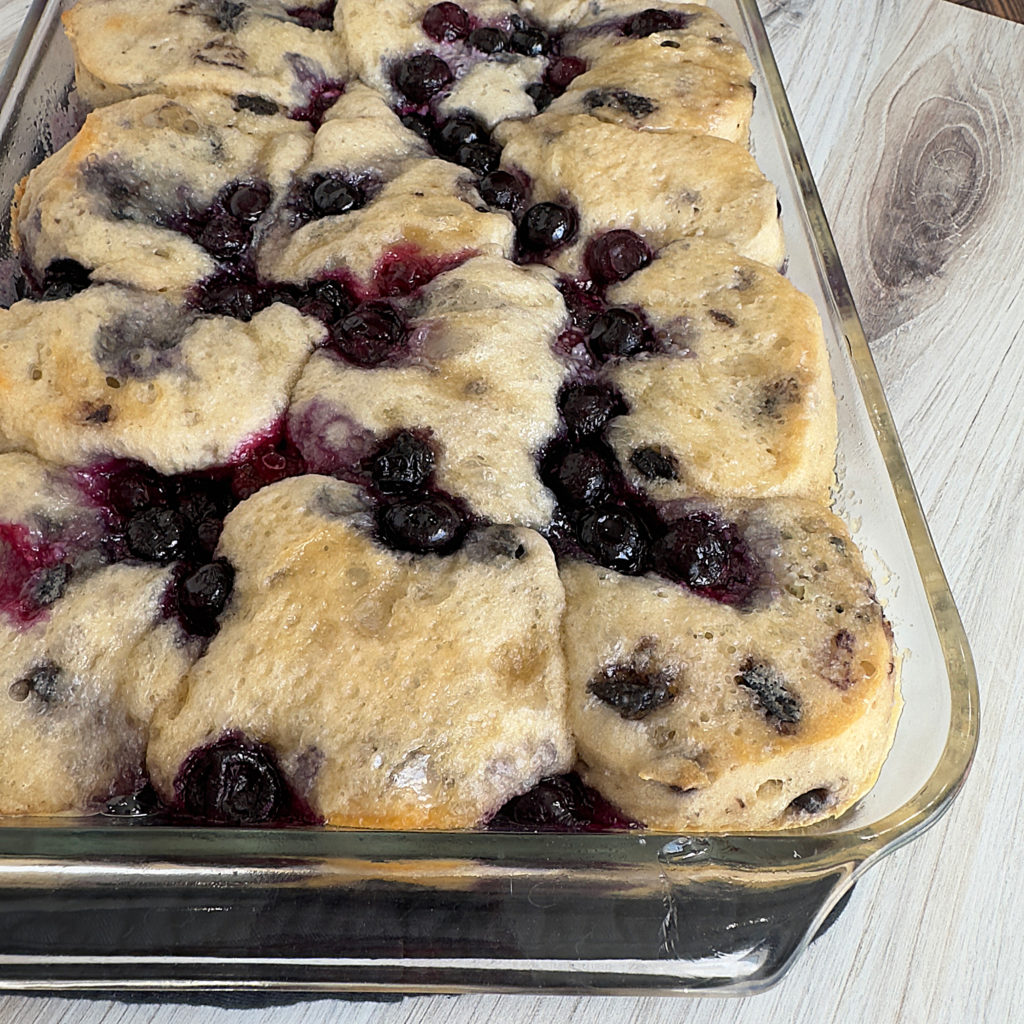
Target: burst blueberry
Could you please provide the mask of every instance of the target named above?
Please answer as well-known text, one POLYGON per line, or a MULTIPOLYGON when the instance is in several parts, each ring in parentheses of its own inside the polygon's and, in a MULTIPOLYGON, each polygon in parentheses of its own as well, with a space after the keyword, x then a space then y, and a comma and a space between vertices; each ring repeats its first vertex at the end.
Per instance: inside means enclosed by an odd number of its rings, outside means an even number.
POLYGON ((615 229, 592 239, 588 244, 585 255, 585 264, 593 280, 601 286, 624 280, 643 267, 649 264, 651 259, 651 252, 641 237, 634 232, 626 229, 615 229))
POLYGON ((177 607, 182 624, 189 633, 199 636, 212 636, 217 630, 217 618, 224 609, 232 592, 235 575, 233 567, 225 559, 218 559, 200 566, 182 578, 176 587, 177 607))
POLYGON ((466 38, 472 29, 468 13, 456 3, 443 2, 432 5, 424 14, 421 23, 425 34, 435 42, 451 42, 466 38))
POLYGON ((391 77, 394 87, 410 102, 418 105, 427 103, 439 92, 453 81, 452 72, 445 61, 433 54, 423 52, 401 60, 393 68, 391 77))
POLYGON ((397 312, 388 302, 372 301, 361 304, 332 328, 330 339, 332 347, 350 362, 363 367, 372 367, 388 361, 399 351, 405 338, 405 324, 397 312))
POLYGON ((598 363, 617 358, 629 358, 650 350, 652 346, 639 316, 631 310, 613 306, 595 318, 591 324, 586 336, 586 346, 598 363))
POLYGON ((138 559, 166 564, 184 556, 189 548, 189 531, 184 517, 174 509, 155 507, 138 513, 129 520, 126 530, 126 538, 129 552, 138 559))
POLYGON ((407 430, 402 430, 381 442, 370 457, 369 464, 370 476, 377 489, 386 494, 410 493, 426 486, 434 470, 435 458, 432 448, 426 440, 407 430))
POLYGON ((601 565, 625 574, 639 574, 646 571, 650 541, 649 531, 639 516, 627 508, 604 504, 583 514, 578 520, 576 534, 581 547, 601 565))
POLYGON ((587 383, 568 387, 559 395, 559 407, 570 436, 576 440, 599 434, 610 419, 614 416, 625 414, 628 408, 622 396, 607 384, 587 383))
POLYGON ((595 448, 579 448, 557 445, 543 460, 542 479, 563 502, 582 507, 586 507, 606 498, 611 494, 614 473, 609 456, 595 448))
POLYGON ((377 520, 381 538, 390 548, 421 554, 449 554, 460 546, 467 529, 466 520, 453 502, 442 495, 432 495, 427 497, 414 499, 402 499, 384 504, 378 509, 377 520))
POLYGON ((489 55, 505 51, 508 47, 509 40, 507 34, 497 28, 484 26, 477 28, 470 32, 466 40, 469 46, 485 54, 489 55))

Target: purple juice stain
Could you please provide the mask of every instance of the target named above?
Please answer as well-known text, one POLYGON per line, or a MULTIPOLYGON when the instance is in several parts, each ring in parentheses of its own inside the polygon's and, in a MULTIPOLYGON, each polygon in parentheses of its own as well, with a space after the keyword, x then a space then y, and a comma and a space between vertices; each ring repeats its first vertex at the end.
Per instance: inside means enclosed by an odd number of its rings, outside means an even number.
POLYGON ((18 523, 0 523, 0 610, 9 621, 20 627, 30 626, 45 616, 49 607, 62 595, 73 571, 68 561, 69 553, 64 543, 44 541, 26 525, 18 523))

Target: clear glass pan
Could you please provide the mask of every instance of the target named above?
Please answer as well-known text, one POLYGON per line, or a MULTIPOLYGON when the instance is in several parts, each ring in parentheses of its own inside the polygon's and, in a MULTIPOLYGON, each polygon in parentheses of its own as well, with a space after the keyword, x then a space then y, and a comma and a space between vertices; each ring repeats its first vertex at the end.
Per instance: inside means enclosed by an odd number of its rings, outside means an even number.
MULTIPOLYGON (((261 988, 313 992, 522 990, 746 994, 779 980, 863 870, 937 821, 960 787, 978 741, 978 695, 974 669, 960 621, 932 544, 754 0, 712 0, 742 38, 755 63, 758 96, 752 133, 757 161, 779 189, 790 255, 789 276, 816 301, 824 319, 839 403, 840 435, 838 509, 849 520, 874 572, 903 658, 904 710, 893 749, 873 792, 839 821, 787 834, 680 837, 636 833, 591 836, 365 832, 323 829, 269 830, 186 829, 104 818, 13 819, 0 823, 0 989, 261 988)), ((59 29, 60 4, 35 0, 0 86, 0 193, 9 197, 21 175, 70 135, 75 121, 71 52, 59 29)), ((0 297, 12 298, 10 273, 1 273, 0 297)), ((0 241, 0 266, 11 256, 0 241)))

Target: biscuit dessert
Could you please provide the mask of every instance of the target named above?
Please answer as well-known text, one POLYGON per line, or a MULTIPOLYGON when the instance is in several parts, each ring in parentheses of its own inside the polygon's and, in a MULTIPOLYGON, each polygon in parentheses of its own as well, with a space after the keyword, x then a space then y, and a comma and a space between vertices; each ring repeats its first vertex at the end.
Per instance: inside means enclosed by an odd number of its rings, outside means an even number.
POLYGON ((748 148, 752 66, 725 21, 703 4, 642 0, 351 0, 310 8, 216 0, 84 0, 66 16, 82 96, 97 106, 76 138, 27 176, 14 200, 13 236, 27 297, 0 315, 0 626, 1 813, 111 810, 191 824, 587 830, 744 831, 801 827, 844 813, 879 773, 901 708, 892 637, 862 558, 831 507, 837 416, 822 325, 811 302, 788 282, 777 195, 748 148))

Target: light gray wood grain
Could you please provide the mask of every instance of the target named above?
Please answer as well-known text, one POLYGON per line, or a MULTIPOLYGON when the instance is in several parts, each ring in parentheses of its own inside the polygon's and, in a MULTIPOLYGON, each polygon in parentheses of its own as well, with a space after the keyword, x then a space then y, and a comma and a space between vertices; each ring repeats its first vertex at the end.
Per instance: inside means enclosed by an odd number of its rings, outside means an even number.
MULTIPOLYGON (((1024 782, 1024 588, 1020 581, 1024 552, 1024 357, 1024 208, 1019 183, 1024 160, 1024 28, 948 4, 919 0, 762 0, 769 32, 936 541, 975 652, 983 701, 983 742, 964 792, 948 816, 932 830, 867 873, 843 916, 772 992, 740 1001, 471 996, 409 999, 398 1003, 316 1001, 269 1009, 223 1009, 0 996, 0 1020, 7 1024, 53 1021, 182 1024, 196 1020, 231 1023, 462 1024, 591 1024, 617 1022, 712 1024, 953 1024, 1020 1020, 1024 991, 1024 869, 1012 846, 1021 841, 1024 782)), ((24 5, 22 0, 0 0, 0 42, 24 5)))

